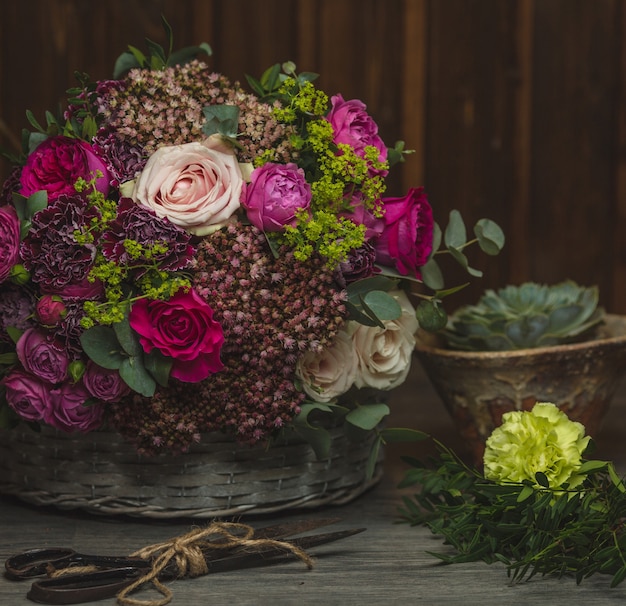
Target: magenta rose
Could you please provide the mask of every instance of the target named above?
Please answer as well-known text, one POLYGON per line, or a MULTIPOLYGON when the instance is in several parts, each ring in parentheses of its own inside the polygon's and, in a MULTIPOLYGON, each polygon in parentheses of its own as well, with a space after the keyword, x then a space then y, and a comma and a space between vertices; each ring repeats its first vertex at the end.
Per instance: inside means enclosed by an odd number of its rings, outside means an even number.
MULTIPOLYGON (((332 126, 334 131, 334 142, 338 144, 347 144, 354 148, 357 155, 361 157, 365 157, 365 147, 374 146, 379 152, 378 159, 381 163, 387 160, 387 148, 379 134, 377 124, 367 112, 367 107, 362 101, 358 100, 345 101, 339 93, 331 98, 331 109, 326 118, 332 126)), ((384 176, 388 171, 372 171, 384 176)))
POLYGON ((419 268, 426 263, 432 250, 433 230, 434 224, 432 210, 422 187, 410 189, 404 197, 390 198, 383 199, 385 214, 385 228, 381 236, 374 243, 377 254, 377 262, 382 265, 396 268, 403 275, 413 274, 416 278, 421 279, 419 268))
POLYGON ((380 236, 384 229, 385 223, 384 218, 375 216, 372 210, 366 207, 364 202, 360 193, 350 199, 350 209, 340 214, 345 217, 357 225, 364 225, 366 229, 365 236, 366 240, 371 240, 380 236))
POLYGON ((50 407, 46 411, 43 419, 48 425, 66 432, 78 431, 85 433, 98 428, 102 424, 104 408, 101 402, 87 402, 92 397, 82 384, 66 382, 61 387, 50 390, 50 407))
POLYGON ((0 209, 0 283, 4 282, 9 276, 12 268, 19 261, 20 231, 20 222, 14 209, 10 206, 2 206, 0 209))
POLYGON ((22 335, 15 346, 18 358, 25 370, 35 375, 44 381, 53 384, 63 381, 67 376, 69 361, 65 352, 58 344, 50 340, 47 334, 37 328, 29 328, 22 335))
POLYGON ((251 172, 251 182, 247 189, 244 205, 249 221, 261 231, 270 232, 282 231, 286 225, 295 225, 296 219, 296 212, 301 209, 307 210, 310 206, 311 196, 311 189, 305 178, 304 170, 292 163, 284 164, 267 163, 251 172))
POLYGON ((13 369, 2 381, 5 391, 6 400, 10 407, 22 418, 28 421, 33 421, 37 422, 42 420, 50 406, 50 395, 49 397, 50 386, 31 374, 21 370, 13 369))
POLYGON ((85 387, 93 397, 106 402, 117 402, 124 396, 130 394, 130 389, 122 379, 117 370, 113 370, 105 369, 90 361, 87 366, 83 375, 82 380, 85 387))
POLYGON ((139 334, 141 346, 148 354, 155 348, 174 360, 170 376, 186 382, 198 382, 217 372, 223 367, 220 357, 220 351, 224 338, 221 325, 213 319, 213 310, 193 289, 187 292, 182 288, 167 301, 141 299, 134 304, 129 315, 130 326, 139 334))
POLYGON ((67 314, 66 306, 60 296, 47 294, 42 296, 36 304, 36 311, 37 317, 41 324, 48 326, 55 326, 59 324, 67 314))
POLYGON ((27 197, 41 190, 47 191, 49 203, 63 194, 71 195, 75 193, 74 186, 77 179, 81 177, 90 182, 96 175, 96 171, 100 171, 104 175, 96 180, 96 188, 106 195, 109 190, 109 175, 105 163, 97 156, 89 143, 78 139, 62 136, 55 136, 44 140, 29 156, 20 176, 21 189, 20 193, 27 197))

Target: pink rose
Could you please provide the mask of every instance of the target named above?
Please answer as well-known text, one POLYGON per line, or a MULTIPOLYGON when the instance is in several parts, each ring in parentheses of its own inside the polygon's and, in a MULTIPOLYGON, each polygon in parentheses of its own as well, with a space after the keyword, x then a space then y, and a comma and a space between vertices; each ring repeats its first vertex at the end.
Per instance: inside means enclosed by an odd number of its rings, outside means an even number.
MULTIPOLYGON (((331 109, 326 118, 332 126, 334 131, 334 142, 352 146, 358 156, 365 157, 365 147, 374 146, 379 152, 378 161, 384 163, 387 159, 387 148, 378 133, 378 126, 368 113, 366 105, 360 100, 345 101, 341 95, 336 95, 331 98, 331 109)), ((378 174, 385 176, 388 171, 372 171, 378 174)))
POLYGON ((292 163, 284 164, 267 163, 252 172, 250 185, 248 186, 244 202, 248 218, 252 224, 262 231, 269 232, 282 231, 286 225, 296 225, 296 211, 309 208, 311 199, 311 189, 305 178, 304 170, 292 163))
POLYGON ((37 422, 43 420, 45 414, 50 405, 50 398, 49 396, 50 386, 34 376, 21 370, 12 370, 2 381, 5 391, 6 400, 10 407, 22 418, 28 421, 33 421, 37 422))
POLYGON ((376 217, 372 211, 366 207, 360 193, 352 197, 349 209, 340 215, 350 220, 357 225, 364 225, 366 229, 365 236, 366 240, 371 240, 380 236, 384 229, 385 222, 383 218, 376 217))
POLYGON ((67 312, 66 306, 60 296, 47 294, 40 298, 36 305, 36 313, 40 323, 46 326, 55 326, 61 323, 67 312))
POLYGON ((0 283, 4 282, 10 275, 12 267, 18 262, 19 258, 20 230, 20 222, 14 209, 10 206, 2 206, 0 209, 0 283))
POLYGON ((73 384, 68 382, 57 388, 50 391, 50 407, 46 412, 43 420, 49 425, 57 429, 68 432, 78 431, 86 433, 98 428, 102 424, 104 408, 101 403, 87 403, 91 396, 81 383, 73 384))
POLYGON ((29 328, 22 335, 16 345, 16 351, 18 358, 25 370, 35 375, 44 381, 53 384, 63 381, 67 376, 69 361, 65 352, 59 345, 51 341, 44 332, 36 328, 29 328))
POLYGON ((90 360, 82 377, 83 384, 90 394, 97 399, 107 402, 117 402, 124 396, 130 394, 130 389, 122 379, 117 370, 104 369, 90 360))
POLYGON ((167 217, 174 224, 195 235, 205 235, 222 227, 239 207, 243 186, 242 174, 232 147, 222 141, 221 137, 212 136, 203 143, 195 142, 179 145, 161 147, 150 157, 134 186, 132 197, 135 201, 153 209, 159 217, 167 217))
POLYGON ((434 225, 432 211, 422 187, 410 189, 404 197, 383 199, 385 214, 385 228, 381 236, 374 244, 376 248, 378 263, 385 266, 394 267, 403 275, 412 274, 419 279, 421 275, 418 269, 426 263, 432 250, 433 230, 434 225))
POLYGON ((45 139, 29 156, 20 177, 21 188, 20 193, 27 197, 41 190, 46 190, 48 194, 48 201, 52 202, 62 194, 75 194, 74 185, 77 179, 81 177, 88 181, 95 177, 96 170, 104 175, 96 180, 96 188, 106 195, 109 190, 109 175, 106 165, 95 153, 91 145, 84 141, 78 139, 62 136, 56 136, 45 139))
POLYGON ((129 315, 130 325, 139 334, 142 347, 148 354, 155 347, 166 356, 173 358, 171 376, 185 382, 196 382, 206 379, 209 375, 219 371, 223 366, 220 359, 220 350, 224 340, 223 332, 220 324, 213 319, 213 312, 209 305, 193 290, 186 292, 182 289, 166 301, 141 299, 134 303, 129 315))

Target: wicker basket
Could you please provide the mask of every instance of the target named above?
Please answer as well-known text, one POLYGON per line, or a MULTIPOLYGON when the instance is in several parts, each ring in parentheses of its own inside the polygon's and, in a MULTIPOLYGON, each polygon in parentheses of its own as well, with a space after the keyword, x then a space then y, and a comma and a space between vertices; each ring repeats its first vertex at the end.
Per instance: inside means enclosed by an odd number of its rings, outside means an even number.
POLYGON ((0 492, 16 496, 29 503, 109 515, 118 514, 154 518, 242 516, 349 502, 378 482, 382 472, 382 454, 372 479, 367 479, 365 469, 372 442, 349 443, 340 428, 331 430, 331 449, 329 459, 320 462, 307 442, 295 441, 271 448, 239 446, 230 438, 220 434, 208 434, 186 454, 177 456, 140 457, 117 433, 102 431, 85 434, 67 434, 44 427, 40 433, 22 427, 0 433, 0 492))

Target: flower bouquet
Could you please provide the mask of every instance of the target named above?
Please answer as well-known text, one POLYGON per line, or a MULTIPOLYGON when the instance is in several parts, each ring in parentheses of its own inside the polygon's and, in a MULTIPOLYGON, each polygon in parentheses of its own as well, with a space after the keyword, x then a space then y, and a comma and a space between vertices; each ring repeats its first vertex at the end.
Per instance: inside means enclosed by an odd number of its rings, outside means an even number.
POLYGON ((589 459, 593 444, 582 424, 572 420, 554 404, 540 401, 529 411, 514 411, 503 414, 503 424, 494 429, 486 443, 482 471, 467 466, 454 453, 438 442, 439 456, 429 463, 408 459, 411 467, 406 473, 402 486, 409 489, 419 486, 417 494, 405 498, 400 514, 403 520, 414 525, 425 524, 453 550, 432 554, 446 563, 477 561, 505 563, 512 584, 539 575, 573 576, 578 584, 596 572, 611 575, 611 587, 618 586, 626 577, 626 535, 623 522, 626 511, 626 487, 611 462, 589 459))
MULTIPOLYGON (((296 436, 312 446, 315 460, 328 462, 367 446, 365 459, 347 460, 361 475, 357 485, 373 477, 381 443, 410 436, 410 432, 381 427, 390 409, 380 395, 402 384, 409 370, 419 320, 430 325, 441 323, 441 298, 447 294, 434 255, 448 250, 475 275, 463 252, 465 227, 457 212, 452 214, 448 232, 455 235, 454 243, 441 250, 441 234, 423 188, 414 188, 402 197, 385 197, 385 180, 391 165, 405 155, 402 143, 388 149, 363 102, 328 95, 314 86, 315 74, 297 74, 293 63, 271 66, 260 79, 248 78, 252 93, 211 69, 198 56, 212 52, 206 44, 169 54, 150 40, 147 55, 132 46, 116 61, 114 79, 94 82, 82 75, 61 117, 47 113, 44 127, 28 112, 34 132, 24 132, 24 149, 0 194, 0 339, 2 371, 0 414, 2 427, 40 426, 41 437, 29 430, 20 434, 32 452, 52 427, 56 443, 92 436, 100 448, 114 443, 108 458, 130 444, 138 476, 153 461, 153 485, 162 484, 166 457, 195 452, 208 436, 223 436, 209 441, 236 458, 249 454, 242 471, 296 436), (430 286, 417 315, 412 299, 415 282, 430 286), (341 435, 344 455, 332 455, 338 428, 341 435)), ((482 250, 497 255, 504 238, 494 223, 483 218, 474 228, 482 250)), ((293 483, 304 475, 289 452, 280 457, 295 469, 293 483)), ((75 474, 80 456, 74 452, 61 467, 75 474)), ((5 464, 14 477, 28 475, 14 463, 5 464)), ((196 477, 187 486, 205 486, 214 480, 196 477)), ((233 469, 226 470, 227 484, 233 484, 233 469)), ((252 494, 271 491, 254 486, 252 494)), ((211 457, 202 452, 200 467, 211 457)))

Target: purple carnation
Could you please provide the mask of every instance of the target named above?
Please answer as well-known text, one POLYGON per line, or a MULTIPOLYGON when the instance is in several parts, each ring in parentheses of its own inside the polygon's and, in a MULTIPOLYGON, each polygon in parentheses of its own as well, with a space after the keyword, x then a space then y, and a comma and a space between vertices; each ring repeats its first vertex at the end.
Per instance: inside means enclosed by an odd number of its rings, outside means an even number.
POLYGON ((78 231, 89 232, 91 220, 99 216, 98 211, 92 206, 88 206, 84 200, 77 195, 71 197, 62 195, 46 208, 40 211, 34 216, 31 228, 26 238, 22 243, 21 250, 24 265, 31 274, 33 282, 38 283, 44 293, 56 293, 64 296, 91 297, 97 294, 98 287, 86 282, 87 277, 95 259, 96 247, 92 244, 77 244, 74 233, 78 231))
POLYGON ((153 211, 146 207, 136 204, 131 198, 122 198, 119 204, 117 217, 109 226, 107 231, 102 237, 103 253, 106 258, 130 267, 156 263, 161 270, 176 270, 186 267, 193 257, 195 250, 190 243, 190 235, 166 219, 159 218, 153 211), (152 254, 148 260, 143 256, 137 258, 131 255, 125 245, 125 241, 133 241, 139 244, 145 249, 149 249, 156 244, 166 244, 166 250, 159 254, 152 254))
POLYGON ((376 251, 373 245, 366 241, 359 249, 353 250, 348 254, 348 259, 340 264, 340 270, 346 283, 350 283, 362 279, 369 277, 376 273, 379 273, 379 269, 375 267, 376 251))
POLYGON ((134 179, 141 173, 147 161, 142 148, 127 141, 122 139, 113 133, 108 133, 102 130, 94 139, 94 148, 107 165, 111 176, 111 186, 118 187, 123 183, 134 179))
POLYGON ((36 302, 35 297, 28 291, 10 283, 4 283, 0 292, 0 341, 13 342, 8 335, 7 328, 12 327, 22 331, 34 326, 35 322, 33 318, 36 302))

